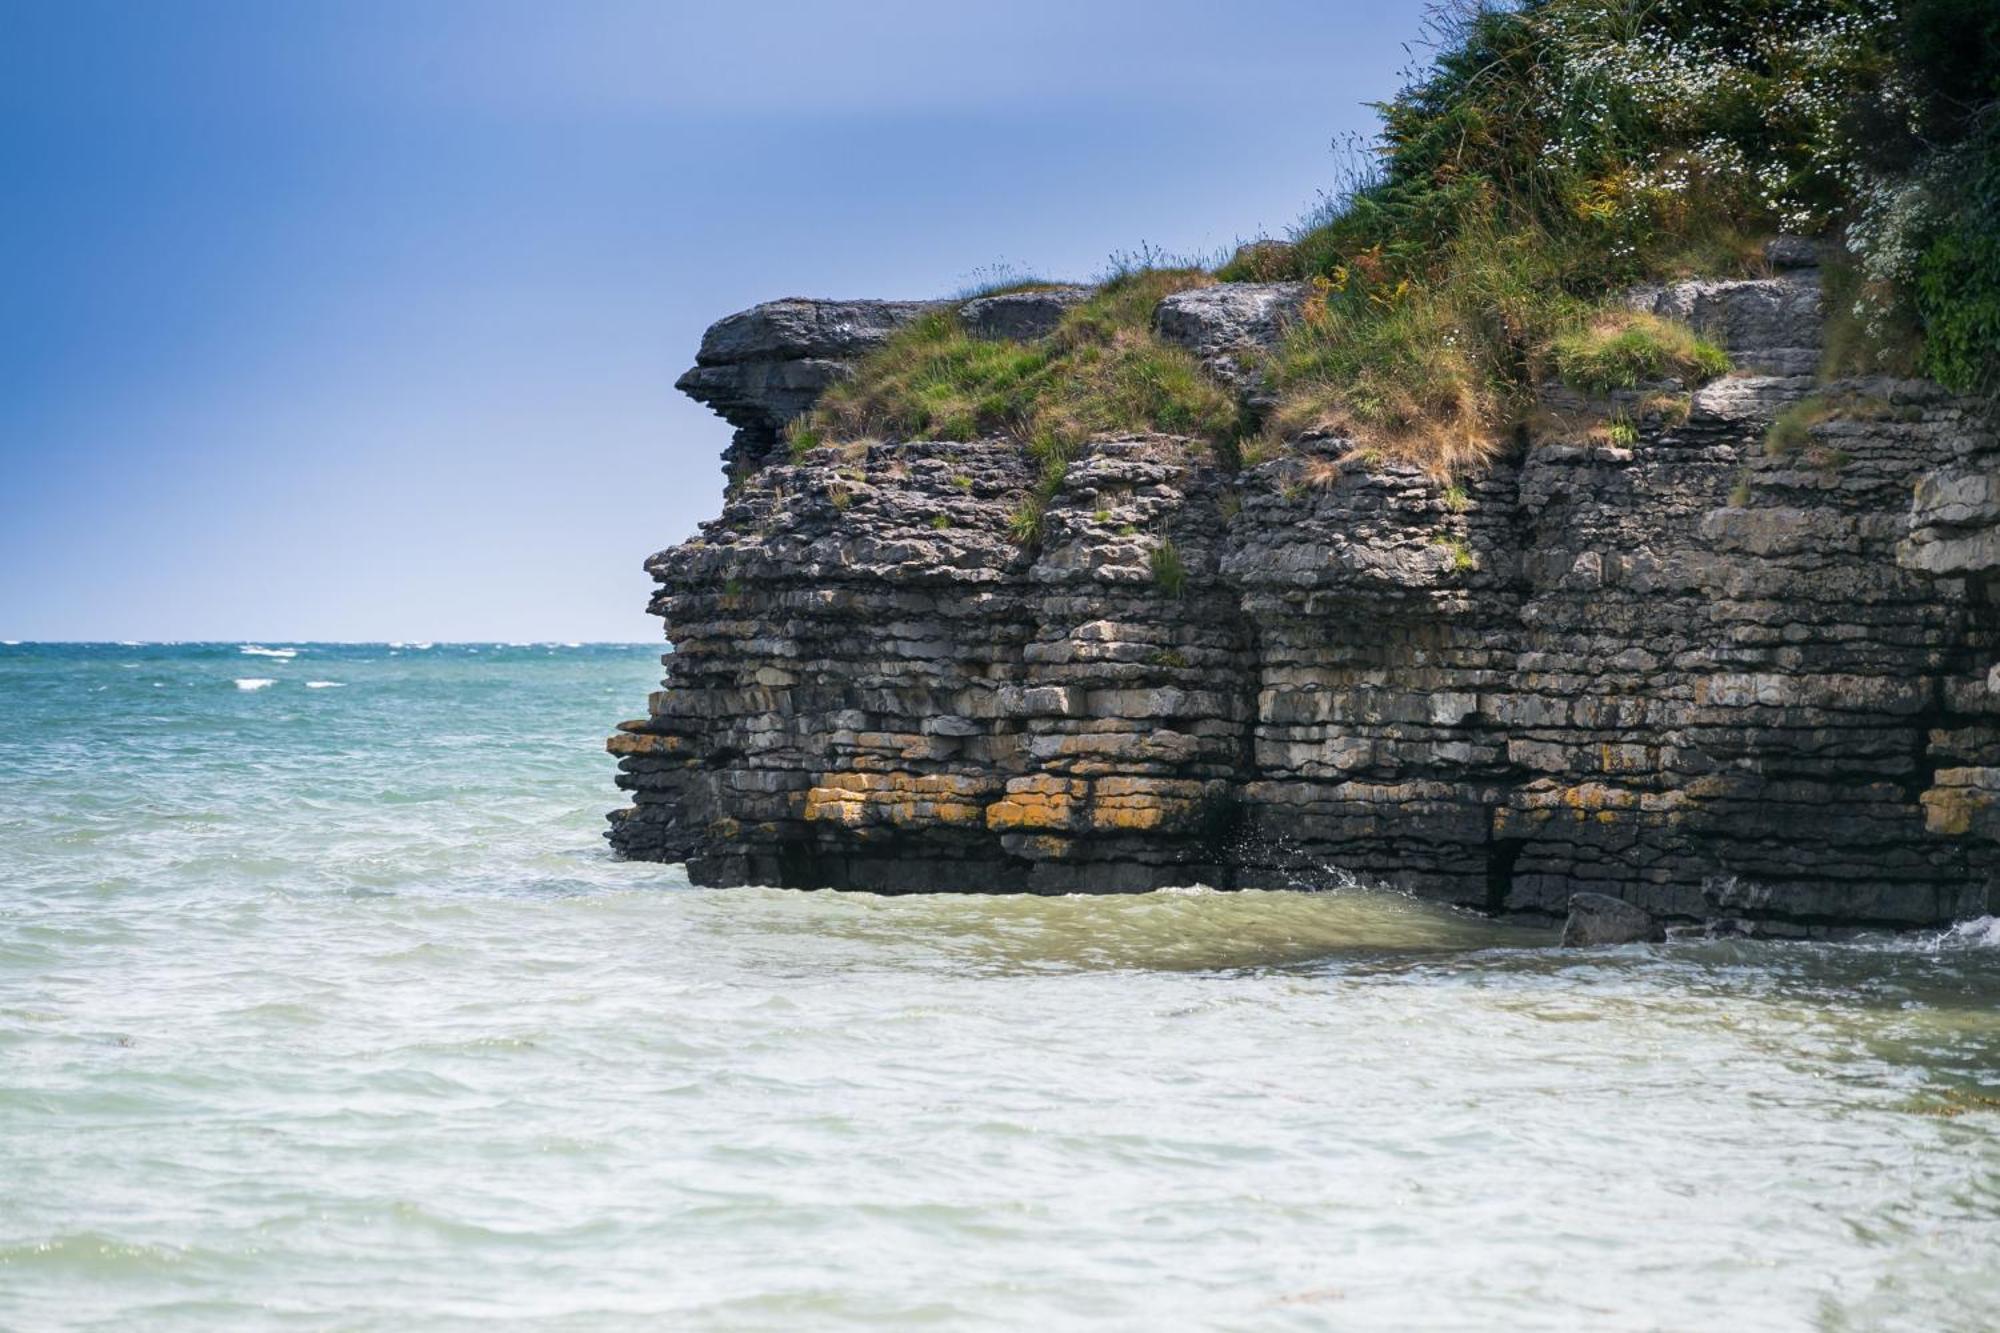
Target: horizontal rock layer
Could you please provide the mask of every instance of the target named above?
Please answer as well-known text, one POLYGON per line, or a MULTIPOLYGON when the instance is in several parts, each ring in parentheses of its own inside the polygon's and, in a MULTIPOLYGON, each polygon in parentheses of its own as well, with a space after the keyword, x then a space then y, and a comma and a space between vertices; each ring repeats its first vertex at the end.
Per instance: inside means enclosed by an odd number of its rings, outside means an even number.
MULTIPOLYGON (((1634 297, 1712 329, 1751 370, 1685 394, 1669 383, 1619 400, 1633 433, 1556 426, 1482 476, 1447 490, 1415 470, 1356 462, 1345 440, 1307 439, 1285 457, 1230 475, 1188 441, 1154 436, 1096 442, 1073 464, 1032 551, 1007 531, 1036 468, 1011 442, 868 444, 748 472, 700 536, 649 561, 673 646, 665 690, 610 743, 634 803, 613 816, 612 841, 627 856, 686 862, 695 882, 922 890, 1121 891, 1192 882, 1231 886, 1380 882, 1482 909, 1560 914, 1575 891, 1602 892, 1668 918, 1740 916, 1771 930, 1930 923, 1993 908, 2000 751, 1992 565, 1992 427, 1976 410, 1923 383, 1870 381, 1840 387, 1872 411, 1821 421, 1804 450, 1773 455, 1762 442, 1771 414, 1813 390, 1818 283, 1808 267, 1760 283, 1687 284, 1634 297)), ((1266 321, 1293 294, 1264 288, 1178 303, 1266 321)), ((781 359, 710 336, 742 365, 781 359)), ((1180 333, 1209 356, 1224 344, 1180 333)))

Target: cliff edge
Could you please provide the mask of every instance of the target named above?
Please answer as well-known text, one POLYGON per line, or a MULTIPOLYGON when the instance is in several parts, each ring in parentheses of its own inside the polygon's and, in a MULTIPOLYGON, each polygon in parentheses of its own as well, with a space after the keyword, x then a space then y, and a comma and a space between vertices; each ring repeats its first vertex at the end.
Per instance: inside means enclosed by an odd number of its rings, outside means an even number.
MULTIPOLYGON (((694 882, 869 889, 1064 892, 1374 882, 1489 911, 1558 914, 1575 890, 1601 892, 1670 918, 1738 917, 1774 933, 1847 925, 1915 926, 1996 909, 2000 723, 1995 572, 2000 566, 2000 443, 1982 411, 1921 380, 1817 381, 1821 280, 1809 247, 1778 246, 1772 277, 1642 288, 1630 302, 1684 319, 1728 348, 1737 371, 1693 390, 1669 380, 1593 403, 1551 388, 1548 424, 1476 477, 1450 487, 1333 435, 1308 436, 1279 458, 1230 472, 1188 439, 1158 434, 1093 440, 1073 461, 1025 548, 1008 525, 1038 473, 1017 441, 864 443, 785 456, 779 431, 925 303, 780 301, 721 321, 682 386, 739 426, 723 514, 647 564, 674 649, 649 712, 610 740, 631 805, 614 813, 610 839, 623 856, 685 863, 694 882), (1804 423, 1784 445, 1770 424, 1785 409, 1804 423), (1611 437, 1564 420, 1626 422, 1611 437)), ((1252 366, 1299 296, 1285 284, 1223 284, 1163 301, 1154 329, 1253 394, 1252 366)), ((1024 292, 972 313, 1002 336, 1035 336, 1069 297, 1024 292)))

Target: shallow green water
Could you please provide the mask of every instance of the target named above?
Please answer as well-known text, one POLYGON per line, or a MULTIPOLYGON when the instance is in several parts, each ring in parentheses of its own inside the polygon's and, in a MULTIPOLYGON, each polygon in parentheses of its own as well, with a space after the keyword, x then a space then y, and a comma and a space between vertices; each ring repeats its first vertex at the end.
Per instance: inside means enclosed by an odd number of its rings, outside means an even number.
POLYGON ((1547 938, 1379 894, 1167 894, 1102 899, 908 898, 689 889, 677 869, 609 862, 597 833, 616 798, 600 739, 659 675, 651 649, 306 647, 288 659, 221 647, 0 648, 0 1328, 618 1328, 1979 1328, 2000 1306, 2000 1010, 2000 924, 1974 923, 1947 937, 1822 946, 1710 943, 1561 954, 1547 938))

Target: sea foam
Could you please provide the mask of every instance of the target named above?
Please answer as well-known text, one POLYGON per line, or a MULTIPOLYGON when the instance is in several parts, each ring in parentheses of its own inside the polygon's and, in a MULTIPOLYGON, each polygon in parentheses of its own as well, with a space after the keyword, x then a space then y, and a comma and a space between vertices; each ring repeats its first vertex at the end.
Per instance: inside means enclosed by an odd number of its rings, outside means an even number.
POLYGON ((233 683, 239 690, 252 691, 268 687, 276 683, 274 680, 266 678, 236 678, 233 683))

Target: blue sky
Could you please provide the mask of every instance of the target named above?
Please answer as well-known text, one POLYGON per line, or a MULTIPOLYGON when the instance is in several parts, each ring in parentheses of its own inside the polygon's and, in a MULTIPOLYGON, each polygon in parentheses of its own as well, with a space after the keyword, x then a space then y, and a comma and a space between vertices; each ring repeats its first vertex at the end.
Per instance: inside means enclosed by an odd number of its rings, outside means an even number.
POLYGON ((0 7, 0 299, 0 638, 657 639, 640 561, 716 512, 727 427, 670 388, 713 318, 773 296, 943 295, 1000 267, 1087 278, 1116 250, 1210 252, 1289 223, 1335 175, 1334 137, 1374 125, 1363 103, 1394 92, 1420 4, 1268 3, 752 4, 472 2, 14 3, 0 7))

